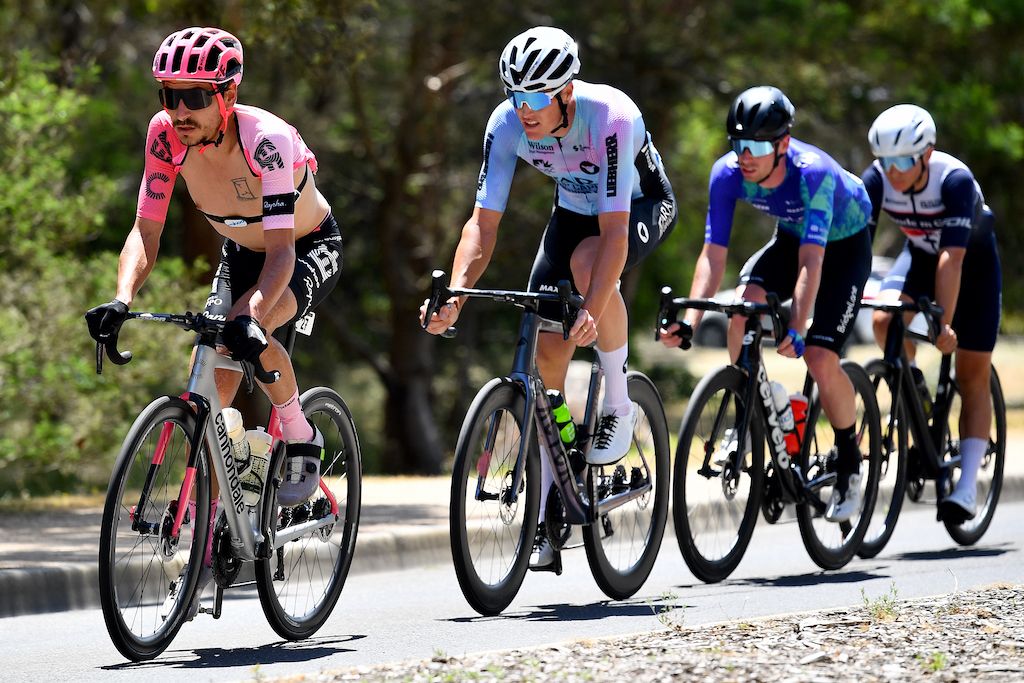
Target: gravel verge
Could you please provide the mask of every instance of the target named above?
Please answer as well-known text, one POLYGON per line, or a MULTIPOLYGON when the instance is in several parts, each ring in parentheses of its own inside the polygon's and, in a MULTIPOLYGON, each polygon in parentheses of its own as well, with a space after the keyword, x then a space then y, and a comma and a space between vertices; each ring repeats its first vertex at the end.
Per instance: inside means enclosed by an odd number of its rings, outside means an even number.
POLYGON ((438 651, 432 659, 289 677, 287 681, 407 681, 415 683, 450 681, 621 681, 631 683, 669 680, 798 682, 851 680, 862 681, 1024 681, 1024 585, 999 584, 979 589, 914 600, 901 600, 893 587, 885 596, 866 596, 860 606, 692 627, 685 625, 685 610, 665 607, 658 615, 665 628, 654 632, 604 639, 580 640, 545 647, 453 656, 438 651))

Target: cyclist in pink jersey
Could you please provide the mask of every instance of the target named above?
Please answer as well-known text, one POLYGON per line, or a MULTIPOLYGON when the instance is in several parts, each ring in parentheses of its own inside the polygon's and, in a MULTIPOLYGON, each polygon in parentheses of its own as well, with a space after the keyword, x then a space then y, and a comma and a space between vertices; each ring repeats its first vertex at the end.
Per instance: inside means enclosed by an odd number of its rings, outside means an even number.
MULTIPOLYGON (((316 159, 294 128, 270 112, 237 103, 243 68, 242 42, 222 29, 193 27, 172 33, 159 45, 151 71, 160 85, 159 96, 163 109, 150 120, 145 150, 145 170, 139 192, 137 215, 120 255, 115 299, 86 313, 90 334, 99 342, 115 337, 135 296, 154 266, 175 179, 180 175, 198 209, 225 239, 204 316, 226 322, 222 335, 224 352, 236 360, 259 360, 267 368, 280 371, 279 381, 261 387, 278 410, 287 447, 286 473, 278 497, 282 505, 296 506, 310 497, 318 487, 323 437, 302 415, 294 372, 286 350, 272 335, 274 330, 307 315, 336 286, 342 265, 342 239, 328 202, 315 186, 316 159)), ((230 405, 241 382, 241 372, 218 370, 217 383, 222 406, 230 405)))

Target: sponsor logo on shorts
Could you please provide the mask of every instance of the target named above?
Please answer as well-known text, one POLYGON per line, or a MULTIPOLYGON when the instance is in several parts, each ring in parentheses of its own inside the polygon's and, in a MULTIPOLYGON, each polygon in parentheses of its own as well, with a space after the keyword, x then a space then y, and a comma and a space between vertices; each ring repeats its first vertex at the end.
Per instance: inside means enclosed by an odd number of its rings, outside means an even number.
POLYGON ((854 317, 858 296, 858 289, 856 286, 852 286, 846 308, 838 326, 836 330, 844 335, 850 322, 854 317))
POLYGON ((641 221, 637 223, 637 229, 638 235, 641 241, 646 244, 649 240, 650 236, 650 232, 647 225, 641 221))

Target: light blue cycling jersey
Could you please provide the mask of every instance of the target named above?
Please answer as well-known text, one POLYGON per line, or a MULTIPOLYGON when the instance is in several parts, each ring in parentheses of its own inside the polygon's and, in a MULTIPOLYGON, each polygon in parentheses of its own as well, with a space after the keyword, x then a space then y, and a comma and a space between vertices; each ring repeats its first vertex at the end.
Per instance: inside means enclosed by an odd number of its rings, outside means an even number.
POLYGON ((483 157, 476 197, 476 206, 501 212, 505 210, 518 156, 555 181, 557 186, 557 205, 578 214, 592 216, 607 212, 630 211, 632 200, 644 196, 643 187, 660 189, 666 186, 662 161, 647 132, 640 111, 628 96, 614 87, 574 80, 575 113, 571 127, 564 137, 549 136, 537 141, 528 139, 511 103, 507 99, 495 108, 488 122, 484 138, 483 157))
POLYGON ((873 207, 861 179, 844 169, 821 149, 790 137, 785 180, 777 188, 768 189, 743 179, 736 153, 729 152, 718 160, 712 168, 709 185, 709 203, 706 222, 705 242, 728 247, 736 201, 741 200, 778 219, 778 230, 799 237, 801 244, 816 244, 823 247, 828 243, 849 237, 866 228, 873 207))

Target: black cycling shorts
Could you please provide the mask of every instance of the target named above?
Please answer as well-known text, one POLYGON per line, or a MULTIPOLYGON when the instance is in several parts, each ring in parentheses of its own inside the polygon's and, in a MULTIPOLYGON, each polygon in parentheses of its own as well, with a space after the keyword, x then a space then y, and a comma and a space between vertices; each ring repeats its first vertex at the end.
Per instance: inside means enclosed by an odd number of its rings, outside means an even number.
MULTIPOLYGON (((814 304, 813 321, 805 336, 806 344, 827 348, 839 354, 852 331, 866 281, 870 273, 872 256, 870 231, 864 229, 855 234, 837 241, 827 242, 818 292, 814 304)), ((798 237, 777 230, 771 241, 749 259, 741 270, 740 284, 757 284, 767 292, 775 292, 782 301, 792 297, 798 274, 800 241, 798 237)))
MULTIPOLYGON (((330 212, 318 227, 295 242, 296 264, 288 286, 295 296, 297 304, 296 314, 288 323, 299 319, 321 303, 333 289, 340 278, 343 259, 341 230, 330 212)), ((265 252, 255 252, 225 238, 221 253, 221 257, 203 315, 213 320, 225 320, 234 301, 233 292, 245 293, 256 285, 263 268, 266 256, 265 252)))
MULTIPOLYGON (((961 283, 952 325, 957 337, 958 347, 973 351, 991 352, 995 346, 1001 314, 1001 289, 1002 283, 1000 259, 994 236, 991 231, 969 242, 962 266, 961 283)), ((881 290, 898 290, 915 300, 921 296, 934 297, 935 283, 938 256, 915 247, 908 241, 881 286, 881 290)))
MULTIPOLYGON (((532 292, 557 292, 557 283, 561 280, 570 280, 575 292, 579 294, 571 272, 570 261, 573 253, 580 243, 586 238, 600 235, 598 216, 587 216, 556 206, 552 213, 542 238, 530 276, 528 290, 532 292)), ((629 220, 628 252, 623 272, 627 272, 645 259, 665 240, 675 226, 677 213, 674 195, 669 191, 666 195, 658 197, 640 197, 632 201, 629 220)), ((543 302, 540 306, 540 315, 557 320, 561 314, 555 302, 543 302)))

